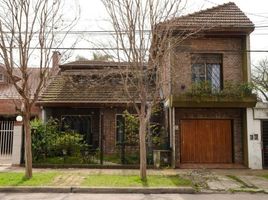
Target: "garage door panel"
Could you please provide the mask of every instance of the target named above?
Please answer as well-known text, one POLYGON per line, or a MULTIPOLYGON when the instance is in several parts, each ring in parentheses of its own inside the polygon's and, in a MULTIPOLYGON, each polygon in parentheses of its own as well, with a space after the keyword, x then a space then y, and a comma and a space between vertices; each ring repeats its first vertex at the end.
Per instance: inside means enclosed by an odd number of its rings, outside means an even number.
POLYGON ((231 124, 231 120, 181 120, 181 162, 184 163, 232 163, 232 147, 231 124))
POLYGON ((183 159, 184 162, 190 162, 191 159, 196 157, 195 153, 196 152, 192 150, 193 146, 197 145, 196 144, 195 138, 196 137, 191 134, 193 134, 195 135, 196 131, 196 122, 192 122, 187 120, 186 119, 182 125, 181 123, 181 129, 184 133, 181 138, 181 143, 183 146, 182 153, 183 157, 180 159, 183 159), (187 142, 187 141, 191 141, 192 142, 187 142))

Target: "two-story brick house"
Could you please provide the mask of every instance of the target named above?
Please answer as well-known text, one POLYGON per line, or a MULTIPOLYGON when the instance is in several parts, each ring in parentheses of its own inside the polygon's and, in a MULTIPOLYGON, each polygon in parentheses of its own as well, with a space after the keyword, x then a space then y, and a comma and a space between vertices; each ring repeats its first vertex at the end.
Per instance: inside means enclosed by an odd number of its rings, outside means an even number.
POLYGON ((170 145, 173 151, 173 167, 238 167, 247 166, 247 133, 246 108, 255 106, 256 101, 256 97, 252 96, 249 88, 246 83, 249 81, 250 73, 249 42, 249 35, 254 29, 254 25, 240 9, 233 3, 228 3, 222 5, 184 16, 178 18, 169 22, 173 25, 176 32, 181 35, 193 32, 193 36, 189 37, 178 44, 168 56, 165 66, 163 66, 162 73, 165 85, 163 88, 169 121, 170 145))

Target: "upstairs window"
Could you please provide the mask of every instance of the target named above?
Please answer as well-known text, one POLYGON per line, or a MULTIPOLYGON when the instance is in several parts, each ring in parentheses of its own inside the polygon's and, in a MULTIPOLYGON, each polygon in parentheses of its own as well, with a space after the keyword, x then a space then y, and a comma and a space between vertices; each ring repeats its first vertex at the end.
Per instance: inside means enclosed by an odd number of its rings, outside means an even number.
POLYGON ((4 75, 0 73, 0 82, 4 82, 4 75))
POLYGON ((192 66, 192 82, 195 83, 203 82, 207 82, 210 84, 212 91, 218 91, 222 89, 222 55, 220 54, 192 54, 191 58, 192 66))

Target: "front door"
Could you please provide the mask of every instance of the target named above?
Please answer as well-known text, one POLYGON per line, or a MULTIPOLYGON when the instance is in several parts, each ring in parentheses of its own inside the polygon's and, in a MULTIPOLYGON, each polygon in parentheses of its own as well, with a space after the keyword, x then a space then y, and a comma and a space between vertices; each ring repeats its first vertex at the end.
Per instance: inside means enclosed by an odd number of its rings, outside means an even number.
POLYGON ((263 149, 263 168, 268 168, 268 121, 262 121, 262 133, 263 149))
POLYGON ((181 120, 181 163, 232 163, 232 141, 231 120, 181 120))

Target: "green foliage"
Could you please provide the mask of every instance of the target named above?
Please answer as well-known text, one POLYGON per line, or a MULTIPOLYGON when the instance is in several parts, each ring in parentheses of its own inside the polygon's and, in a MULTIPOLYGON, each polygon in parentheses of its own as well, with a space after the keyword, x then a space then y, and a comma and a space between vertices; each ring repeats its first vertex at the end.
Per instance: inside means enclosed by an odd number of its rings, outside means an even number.
POLYGON ((56 157, 60 156, 69 157, 73 156, 82 157, 81 154, 82 151, 86 151, 89 147, 83 140, 83 135, 74 132, 69 130, 65 131, 60 131, 59 122, 53 119, 49 119, 48 122, 44 123, 40 120, 36 119, 31 122, 32 134, 32 144, 33 160, 36 161, 41 160, 45 160, 48 158, 56 157))
POLYGON ((267 179, 268 179, 268 174, 264 174, 266 175, 263 175, 261 176, 267 179))
POLYGON ((230 97, 242 97, 240 98, 251 96, 253 95, 253 85, 250 83, 239 83, 241 84, 229 82, 225 82, 224 87, 225 88, 221 91, 221 95, 223 96, 230 97))
POLYGON ((62 152, 64 156, 70 156, 74 155, 78 156, 79 155, 82 148, 87 145, 83 142, 83 137, 81 134, 73 132, 61 132, 58 137, 57 136, 54 145, 54 147, 56 152, 60 153, 62 152))
POLYGON ((44 159, 37 160, 36 159, 35 164, 39 164, 41 165, 45 164, 58 165, 62 165, 66 164, 70 165, 81 164, 99 164, 97 159, 93 159, 94 157, 92 156, 88 157, 84 157, 81 155, 77 155, 79 156, 58 156, 48 157, 44 159), (91 159, 88 159, 89 158, 91 159))
POLYGON ((54 152, 54 143, 59 133, 58 123, 56 120, 50 119, 47 123, 43 123, 42 121, 38 119, 34 119, 31 123, 32 133, 32 145, 33 159, 36 160, 52 155, 54 152))
POLYGON ((37 173, 39 172, 34 173, 34 175, 31 179, 27 179, 24 177, 24 173, 12 172, 3 172, 5 173, 0 173, 0 186, 42 186, 51 184, 56 176, 60 174, 57 173, 55 172, 37 173))
MULTIPOLYGON (((159 106, 154 106, 152 110, 152 114, 150 124, 150 136, 149 135, 147 131, 147 133, 146 137, 148 142, 149 142, 149 138, 151 137, 152 145, 157 148, 164 148, 166 145, 167 140, 164 127, 162 127, 159 123, 161 116, 161 107, 159 106)), ((125 125, 125 136, 126 144, 138 145, 139 141, 139 119, 137 115, 130 114, 128 111, 124 111, 125 125)))
POLYGON ((201 81, 203 82, 193 83, 189 92, 189 95, 198 96, 205 96, 210 95, 212 94, 212 90, 211 85, 208 81, 201 81))
POLYGON ((148 176, 147 181, 142 181, 139 176, 133 175, 109 175, 105 174, 95 175, 90 175, 82 173, 77 174, 69 173, 64 173, 64 174, 57 172, 50 171, 48 172, 39 172, 41 173, 36 172, 32 178, 28 179, 24 178, 24 174, 19 172, 0 172, 0 186, 52 186, 58 184, 58 181, 55 181, 56 179, 59 180, 64 176, 63 185, 66 177, 75 176, 73 175, 83 177, 84 181, 80 184, 83 186, 96 187, 170 187, 187 186, 191 186, 191 181, 187 179, 182 178, 176 175, 166 176, 156 175, 148 176))
MULTIPOLYGON (((139 164, 139 152, 130 152, 132 153, 127 153, 124 157, 125 164, 131 165, 135 165, 139 164)), ((104 156, 104 161, 109 162, 116 164, 122 164, 121 162, 120 149, 117 149, 117 152, 113 154, 105 155, 104 156)))
POLYGON ((128 111, 124 111, 123 116, 124 114, 125 124, 125 140, 126 144, 131 145, 138 145, 139 141, 139 117, 138 119, 137 115, 130 114, 128 111))
POLYGON ((146 181, 142 181, 139 176, 129 175, 130 176, 124 175, 89 175, 82 184, 85 186, 96 187, 172 187, 185 186, 189 186, 191 185, 191 181, 187 179, 184 179, 176 175, 172 176, 162 176, 158 175, 152 176, 148 176, 146 181))
POLYGON ((222 98, 220 97, 231 98, 238 98, 249 97, 254 95, 253 90, 254 86, 250 83, 237 83, 229 81, 225 81, 224 84, 224 88, 221 90, 215 90, 211 87, 211 83, 207 81, 202 81, 204 82, 193 83, 190 89, 190 90, 185 93, 187 96, 196 97, 217 97, 222 98))
MULTIPOLYGON (((160 104, 156 105, 152 108, 152 113, 150 123, 150 133, 151 137, 152 145, 154 149, 167 149, 168 144, 168 140, 165 128, 163 126, 160 122, 162 121, 162 109, 163 109, 160 104)), ((149 136, 150 135, 146 136, 149 137, 149 136)))

